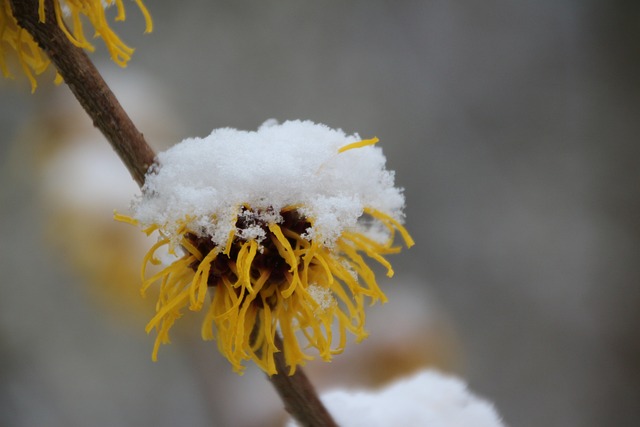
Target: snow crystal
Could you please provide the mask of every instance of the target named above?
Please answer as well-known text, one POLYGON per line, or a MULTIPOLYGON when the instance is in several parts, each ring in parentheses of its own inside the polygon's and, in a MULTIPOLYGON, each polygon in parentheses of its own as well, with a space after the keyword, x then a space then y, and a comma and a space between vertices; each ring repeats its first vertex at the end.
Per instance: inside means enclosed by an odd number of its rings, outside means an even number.
POLYGON ((333 295, 331 288, 323 287, 315 284, 311 284, 307 289, 307 291, 313 299, 318 305, 317 309, 319 312, 323 312, 337 305, 337 302, 333 295))
POLYGON ((263 239, 265 234, 259 225, 281 220, 278 214, 283 207, 296 206, 300 213, 311 220, 312 226, 306 232, 307 238, 317 239, 326 245, 331 245, 345 229, 354 229, 365 208, 370 208, 384 212, 402 222, 403 218, 404 197, 401 189, 394 187, 394 173, 385 169, 386 159, 379 147, 371 146, 349 149, 339 154, 340 148, 362 139, 358 134, 347 135, 342 131, 308 121, 289 121, 279 124, 271 118, 256 131, 242 131, 228 128, 216 129, 206 138, 189 138, 158 155, 158 166, 147 176, 142 196, 134 205, 134 217, 144 225, 158 224, 170 233, 175 232, 186 219, 190 229, 202 235, 208 234, 215 243, 222 246, 226 243, 230 232, 234 230, 237 215, 241 214, 243 206, 251 209, 253 216, 245 229, 236 231, 242 238, 263 239))
MULTIPOLYGON (((398 381, 377 392, 365 391, 348 392, 341 390, 326 393, 321 398, 338 425, 345 427, 427 426, 432 427, 500 427, 504 426, 492 405, 469 392, 463 382, 458 379, 433 371, 423 371, 412 377, 398 381)), ((287 427, 296 427, 298 425, 292 420, 287 427)))

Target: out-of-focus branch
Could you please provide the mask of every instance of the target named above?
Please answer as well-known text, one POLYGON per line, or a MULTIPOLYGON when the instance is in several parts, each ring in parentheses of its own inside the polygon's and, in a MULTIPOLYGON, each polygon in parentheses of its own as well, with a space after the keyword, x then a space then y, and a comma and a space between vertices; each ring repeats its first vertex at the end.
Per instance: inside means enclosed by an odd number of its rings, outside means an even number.
MULTIPOLYGON (((319 398, 314 388, 301 368, 299 366, 293 375, 287 375, 288 368, 283 350, 274 354, 274 357, 277 373, 269 377, 272 384, 275 388, 285 404, 285 408, 298 422, 301 426, 308 427, 337 427, 337 425, 319 398)), ((276 334, 274 340, 276 347, 282 350, 283 346, 282 340, 278 334, 276 334)))
POLYGON ((101 131, 120 157, 137 183, 142 187, 146 172, 154 161, 155 154, 133 123, 84 51, 72 44, 57 23, 54 9, 53 0, 45 0, 45 22, 40 22, 38 12, 39 0, 10 0, 14 15, 19 25, 28 31, 54 64, 62 77, 82 106, 91 118, 95 126, 101 131))

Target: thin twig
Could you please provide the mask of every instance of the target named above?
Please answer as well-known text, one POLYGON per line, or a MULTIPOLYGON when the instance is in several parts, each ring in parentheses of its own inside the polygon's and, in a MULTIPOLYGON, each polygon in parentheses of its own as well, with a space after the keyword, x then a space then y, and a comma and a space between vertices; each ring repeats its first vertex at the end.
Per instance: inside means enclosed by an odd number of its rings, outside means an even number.
MULTIPOLYGON (((60 74, 82 106, 91 118, 95 126, 101 131, 125 164, 135 181, 142 187, 147 170, 154 162, 155 154, 133 123, 84 51, 72 44, 57 24, 52 0, 45 0, 45 22, 40 22, 38 15, 38 0, 10 0, 14 16, 20 26, 29 32, 55 65, 60 74)), ((274 355, 277 373, 269 378, 283 401, 286 409, 303 427, 332 427, 337 425, 318 397, 313 387, 299 366, 294 375, 287 375, 288 369, 283 352, 279 352, 274 355)), ((282 341, 277 334, 275 340, 277 348, 282 348, 282 341)))
POLYGON ((40 23, 38 15, 38 0, 10 0, 14 15, 19 25, 29 32, 55 65, 60 74, 82 106, 91 118, 95 126, 101 131, 125 164, 134 179, 141 187, 144 183, 144 178, 148 169, 154 162, 155 154, 133 123, 84 51, 72 44, 56 22, 53 0, 45 0, 45 21, 40 23))
MULTIPOLYGON (((301 368, 299 366, 293 375, 287 375, 288 369, 283 351, 274 353, 275 362, 277 373, 269 377, 269 379, 282 399, 285 403, 285 409, 304 427, 337 427, 337 425, 319 398, 314 388, 301 368)), ((274 340, 276 347, 283 350, 283 344, 279 334, 275 334, 274 340)))

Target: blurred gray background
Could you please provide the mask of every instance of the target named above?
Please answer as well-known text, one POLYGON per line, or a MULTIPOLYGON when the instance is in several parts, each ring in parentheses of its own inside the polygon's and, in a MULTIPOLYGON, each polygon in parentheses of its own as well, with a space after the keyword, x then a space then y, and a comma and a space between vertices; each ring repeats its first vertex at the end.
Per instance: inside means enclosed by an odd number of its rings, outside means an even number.
MULTIPOLYGON (((204 136, 217 127, 257 128, 265 119, 308 119, 369 137, 377 135, 407 199, 407 226, 418 244, 392 259, 397 275, 385 288, 412 287, 424 294, 424 310, 436 310, 451 335, 452 363, 442 360, 432 365, 463 377, 475 392, 493 402, 509 426, 635 426, 640 415, 640 310, 640 156, 638 108, 640 97, 640 3, 628 1, 469 2, 457 1, 194 1, 147 3, 155 22, 154 33, 142 36, 143 24, 133 2, 128 5, 128 21, 113 27, 136 51, 127 70, 108 62, 102 46, 92 56, 110 80, 139 79, 132 87, 154 84, 161 101, 147 101, 151 117, 142 129, 149 137, 170 118, 177 124, 159 135, 156 147, 190 136, 204 136), (156 107, 170 112, 153 120, 156 107)), ((98 318, 79 276, 65 262, 65 256, 44 238, 50 213, 39 192, 38 169, 47 156, 48 142, 34 143, 28 139, 68 89, 49 84, 52 75, 42 77, 36 95, 30 95, 26 79, 0 80, 0 157, 3 161, 0 224, 0 424, 13 426, 150 425, 253 425, 241 416, 256 406, 279 406, 269 386, 253 386, 260 373, 237 377, 219 360, 206 381, 202 373, 217 356, 211 342, 191 352, 179 350, 180 343, 162 349, 158 364, 148 360, 152 341, 143 331, 146 314, 125 325, 98 318)), ((390 303, 375 309, 391 329, 404 314, 390 303)))

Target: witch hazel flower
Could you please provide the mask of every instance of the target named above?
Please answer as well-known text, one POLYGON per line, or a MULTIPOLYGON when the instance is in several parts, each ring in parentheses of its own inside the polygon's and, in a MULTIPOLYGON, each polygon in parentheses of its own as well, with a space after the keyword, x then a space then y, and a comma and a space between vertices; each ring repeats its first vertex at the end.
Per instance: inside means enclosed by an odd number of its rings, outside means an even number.
MULTIPOLYGON (((102 38, 113 61, 122 67, 126 66, 133 53, 134 49, 125 44, 109 25, 107 8, 115 7, 115 21, 124 21, 126 17, 125 7, 122 0, 53 0, 49 2, 38 0, 38 7, 37 11, 39 22, 44 23, 47 18, 46 8, 53 8, 49 16, 54 17, 58 26, 73 45, 91 52, 95 50, 95 46, 88 40, 85 34, 86 19, 93 27, 92 36, 102 38)), ((15 54, 22 70, 31 82, 32 93, 38 85, 34 76, 43 73, 49 66, 50 60, 28 31, 20 27, 13 13, 10 0, 0 0, 0 70, 5 77, 13 77, 7 64, 7 59, 15 54)), ((142 0, 133 0, 143 15, 145 22, 145 32, 151 32, 153 28, 152 18, 142 0)), ((58 76, 55 81, 59 83, 62 79, 58 76)))
POLYGON ((394 184, 394 173, 385 169, 386 160, 380 148, 374 146, 378 139, 365 139, 307 121, 290 121, 280 124, 272 119, 253 132, 227 128, 214 130, 208 137, 187 139, 157 156, 157 163, 147 175, 142 195, 133 205, 131 216, 116 215, 116 219, 138 225, 148 234, 158 232, 158 240, 145 257, 142 269, 143 291, 158 283, 160 291, 155 314, 145 329, 157 333, 152 359, 156 360, 160 344, 169 343, 169 331, 184 310, 203 311, 202 338, 216 341, 219 349, 238 373, 243 371, 243 361, 252 360, 268 374, 275 374, 274 353, 282 350, 292 375, 297 367, 317 355, 327 361, 345 348, 347 331, 360 340, 366 338, 364 304, 387 300, 367 262, 371 260, 385 267, 390 278, 394 271, 385 256, 400 252, 399 239, 408 247, 415 244, 403 225, 404 195, 394 184), (161 265, 161 254, 174 256, 156 274, 147 275, 147 265, 161 265), (276 345, 276 333, 282 336, 282 349, 276 345))

